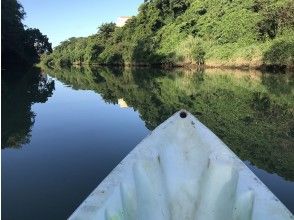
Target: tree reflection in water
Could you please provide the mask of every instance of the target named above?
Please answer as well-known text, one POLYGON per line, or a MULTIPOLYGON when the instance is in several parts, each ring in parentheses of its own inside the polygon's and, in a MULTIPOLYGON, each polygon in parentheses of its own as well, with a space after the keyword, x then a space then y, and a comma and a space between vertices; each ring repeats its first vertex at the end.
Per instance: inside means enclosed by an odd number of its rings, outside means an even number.
POLYGON ((95 69, 86 68, 78 69, 45 70, 51 75, 76 89, 93 90, 100 94, 106 102, 117 104, 119 99, 123 99, 127 105, 132 107, 139 112, 147 127, 151 130, 181 108, 187 109, 222 139, 241 159, 269 172, 276 173, 286 179, 294 180, 294 127, 293 118, 294 114, 293 85, 293 75, 289 74, 272 75, 268 73, 213 70, 199 70, 195 71, 185 70, 132 69, 107 69, 103 68, 95 69))
POLYGON ((17 72, 4 72, 4 76, 2 79, 2 128, 2 139, 1 148, 11 147, 12 148, 18 148, 30 142, 31 132, 34 123, 35 115, 31 108, 34 103, 45 103, 53 93, 54 87, 54 81, 47 78, 46 74, 42 74, 40 68, 34 68, 25 74, 21 74, 21 71, 17 72))

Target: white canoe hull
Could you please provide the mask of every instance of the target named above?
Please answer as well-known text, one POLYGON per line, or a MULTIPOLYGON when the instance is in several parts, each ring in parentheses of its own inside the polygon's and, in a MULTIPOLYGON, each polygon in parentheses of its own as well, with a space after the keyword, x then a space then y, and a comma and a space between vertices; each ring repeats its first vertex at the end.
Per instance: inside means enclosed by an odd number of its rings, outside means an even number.
POLYGON ((180 117, 180 111, 159 126, 129 153, 126 157, 104 180, 89 196, 72 215, 69 219, 74 220, 82 219, 93 220, 111 219, 132 220, 226 220, 243 220, 247 219, 260 220, 270 220, 293 219, 293 215, 226 145, 206 127, 193 116, 187 112, 185 118, 180 117))

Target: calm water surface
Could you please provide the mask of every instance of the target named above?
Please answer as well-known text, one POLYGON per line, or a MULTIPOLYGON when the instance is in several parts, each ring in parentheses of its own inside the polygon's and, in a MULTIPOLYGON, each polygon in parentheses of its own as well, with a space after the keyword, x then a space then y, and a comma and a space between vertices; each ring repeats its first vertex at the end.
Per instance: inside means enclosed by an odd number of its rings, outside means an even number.
POLYGON ((88 195, 126 155, 153 129, 177 110, 185 108, 195 115, 224 141, 277 196, 290 210, 294 213, 294 123, 293 119, 294 99, 294 83, 293 74, 270 74, 255 72, 243 72, 214 70, 196 71, 179 70, 167 71, 147 69, 130 70, 86 69, 39 70, 35 69, 16 80, 10 78, 2 80, 2 218, 7 220, 22 219, 66 219, 88 195))

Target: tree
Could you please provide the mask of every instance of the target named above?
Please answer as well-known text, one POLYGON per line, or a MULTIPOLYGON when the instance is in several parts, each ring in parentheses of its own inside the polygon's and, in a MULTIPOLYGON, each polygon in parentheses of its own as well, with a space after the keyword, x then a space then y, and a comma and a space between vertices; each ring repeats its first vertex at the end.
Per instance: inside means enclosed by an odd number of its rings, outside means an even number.
MULTIPOLYGON (((15 0, 4 0, 0 3, 2 3, 1 8, 2 13, 1 17, 2 21, 1 20, 2 30, 1 34, 2 42, 2 43, 6 42, 6 41, 19 39, 21 37, 20 34, 24 31, 24 27, 21 21, 24 18, 25 14, 24 10, 21 4, 20 4, 15 0)), ((15 44, 11 44, 6 46, 11 47, 15 46, 15 44)))
POLYGON ((186 0, 171 0, 170 2, 170 6, 173 12, 173 17, 175 18, 186 11, 189 6, 189 2, 186 0))
POLYGON ((5 68, 11 65, 11 60, 24 61, 25 57, 23 45, 24 33, 24 27, 21 21, 24 18, 25 14, 23 7, 15 0, 3 0, 1 3, 1 13, 2 11, 1 19, 2 19, 1 23, 2 27, 1 34, 1 40, 2 46, 1 50, 2 58, 2 64, 5 68))
POLYGON ((28 45, 29 46, 33 46, 37 54, 40 55, 44 53, 51 53, 52 51, 52 47, 50 42, 49 44, 48 38, 47 36, 42 34, 39 29, 34 28, 30 28, 26 30, 26 42, 28 45))
POLYGON ((52 52, 52 47, 50 42, 49 44, 48 38, 47 36, 42 34, 39 29, 34 28, 30 28, 25 30, 25 47, 33 61, 38 61, 38 59, 41 55, 45 53, 48 54, 52 52))
POLYGON ((114 32, 116 27, 115 23, 111 22, 109 23, 104 23, 100 26, 98 28, 98 35, 100 35, 103 39, 107 39, 107 38, 111 37, 112 33, 114 32))
POLYGON ((21 4, 16 0, 3 0, 1 8, 2 10, 2 23, 1 21, 2 27, 1 38, 2 46, 1 50, 2 58, 2 64, 4 68, 10 68, 20 66, 31 66, 38 61, 41 54, 46 53, 51 53, 52 49, 47 37, 41 33, 39 29, 31 28, 26 29, 22 23, 22 19, 24 18, 25 14, 24 10, 21 4))

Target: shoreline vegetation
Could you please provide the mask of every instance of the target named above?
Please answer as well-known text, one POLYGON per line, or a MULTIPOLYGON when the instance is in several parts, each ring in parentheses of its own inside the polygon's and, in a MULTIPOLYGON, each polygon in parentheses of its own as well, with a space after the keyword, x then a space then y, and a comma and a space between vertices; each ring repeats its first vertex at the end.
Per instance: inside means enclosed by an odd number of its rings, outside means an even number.
POLYGON ((118 27, 113 23, 105 23, 100 26, 97 33, 88 37, 70 38, 57 46, 51 54, 44 54, 41 58, 41 63, 51 67, 58 66, 64 67, 75 65, 129 66, 188 67, 198 66, 247 69, 280 69, 294 70, 294 6, 291 0, 247 0, 243 1, 235 0, 145 0, 138 10, 138 14, 130 18, 123 27, 118 27))
POLYGON ((101 67, 116 68, 114 67, 123 68, 153 68, 172 69, 176 69, 178 68, 194 70, 199 69, 213 69, 236 70, 247 71, 252 70, 271 72, 288 72, 294 70, 294 66, 290 66, 277 64, 265 64, 253 65, 232 63, 214 62, 211 62, 199 65, 195 63, 174 63, 170 64, 160 63, 126 63, 120 64, 114 63, 110 64, 100 63, 74 63, 67 65, 56 66, 48 64, 44 65, 44 63, 40 63, 39 67, 48 67, 54 69, 57 67, 66 68, 70 67, 81 68, 87 68, 87 66, 95 68, 101 67))

